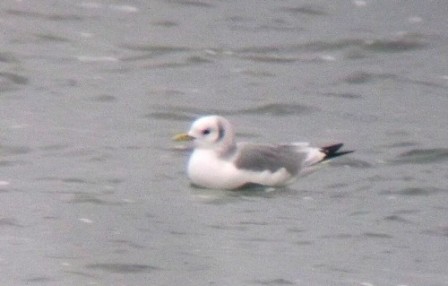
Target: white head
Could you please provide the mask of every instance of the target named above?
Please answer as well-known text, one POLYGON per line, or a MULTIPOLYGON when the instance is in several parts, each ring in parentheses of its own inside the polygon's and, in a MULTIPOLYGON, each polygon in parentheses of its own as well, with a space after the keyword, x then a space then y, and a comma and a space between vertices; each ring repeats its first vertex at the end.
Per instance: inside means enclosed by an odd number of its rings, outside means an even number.
POLYGON ((235 143, 235 137, 234 132, 232 126, 229 121, 224 118, 220 116, 215 115, 211 115, 202 117, 193 122, 188 134, 194 140, 195 148, 211 149, 215 149, 221 152, 225 152, 234 147, 235 143))

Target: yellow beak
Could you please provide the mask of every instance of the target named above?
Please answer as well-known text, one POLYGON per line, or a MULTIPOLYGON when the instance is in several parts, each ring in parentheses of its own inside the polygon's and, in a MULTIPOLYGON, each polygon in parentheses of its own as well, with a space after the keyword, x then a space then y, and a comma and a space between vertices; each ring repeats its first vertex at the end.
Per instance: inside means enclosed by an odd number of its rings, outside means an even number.
POLYGON ((179 142, 182 141, 191 141, 195 139, 195 138, 191 136, 186 133, 181 133, 176 135, 171 138, 175 141, 179 142))

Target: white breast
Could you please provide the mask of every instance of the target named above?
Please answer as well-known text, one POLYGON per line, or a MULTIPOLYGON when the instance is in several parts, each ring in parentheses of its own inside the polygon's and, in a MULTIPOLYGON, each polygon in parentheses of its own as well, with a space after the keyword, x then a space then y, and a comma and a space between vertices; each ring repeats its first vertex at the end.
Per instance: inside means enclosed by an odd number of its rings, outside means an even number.
POLYGON ((245 184, 246 183, 243 178, 239 175, 238 171, 231 161, 222 160, 217 157, 218 155, 213 150, 203 149, 195 149, 189 160, 188 167, 188 176, 193 183, 200 186, 208 188, 212 188, 233 189, 245 184))

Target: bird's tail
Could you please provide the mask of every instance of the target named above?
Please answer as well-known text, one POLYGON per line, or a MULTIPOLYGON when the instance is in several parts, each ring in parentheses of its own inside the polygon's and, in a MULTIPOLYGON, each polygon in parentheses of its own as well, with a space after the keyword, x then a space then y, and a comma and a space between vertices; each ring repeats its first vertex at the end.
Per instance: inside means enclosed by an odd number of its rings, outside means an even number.
POLYGON ((320 148, 320 151, 325 154, 324 158, 320 161, 325 161, 333 158, 354 152, 353 150, 343 151, 339 151, 339 150, 343 145, 343 143, 340 143, 336 144, 320 148))

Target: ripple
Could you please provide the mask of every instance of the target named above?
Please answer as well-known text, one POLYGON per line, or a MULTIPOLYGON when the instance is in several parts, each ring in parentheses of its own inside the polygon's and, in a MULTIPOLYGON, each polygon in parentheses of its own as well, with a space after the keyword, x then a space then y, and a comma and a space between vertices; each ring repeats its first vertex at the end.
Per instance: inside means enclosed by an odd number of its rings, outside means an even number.
POLYGON ((29 164, 25 161, 21 160, 0 160, 0 167, 8 167, 24 165, 29 164))
POLYGON ((75 177, 67 177, 69 178, 64 178, 60 179, 62 182, 67 183, 84 184, 90 184, 92 183, 84 179, 75 177))
POLYGON ((1 150, 3 156, 14 155, 21 155, 30 153, 32 150, 31 148, 24 146, 0 146, 0 150, 1 150))
POLYGON ((413 34, 405 34, 399 36, 395 38, 387 39, 378 39, 366 42, 364 46, 365 49, 370 51, 386 53, 392 53, 413 50, 421 49, 429 45, 426 43, 421 35, 413 34))
POLYGON ((152 56, 153 55, 163 55, 182 52, 186 52, 192 50, 190 49, 185 47, 179 46, 180 47, 173 46, 153 45, 147 44, 149 45, 141 44, 125 44, 127 45, 122 45, 122 47, 133 51, 139 51, 150 52, 152 56))
POLYGON ((27 77, 13 73, 5 72, 0 72, 0 77, 6 79, 15 84, 24 85, 26 85, 29 81, 27 77))
POLYGON ((428 87, 441 89, 446 90, 447 87, 446 84, 440 84, 436 82, 423 80, 417 80, 406 78, 398 78, 397 81, 400 81, 406 83, 410 83, 415 85, 424 86, 428 87))
POLYGON ((211 8, 216 7, 206 1, 202 1, 194 0, 196 1, 182 0, 168 0, 167 2, 181 6, 190 7, 207 8, 211 8))
POLYGON ((47 33, 45 34, 35 34, 35 35, 37 38, 42 40, 46 42, 58 43, 59 42, 66 43, 64 42, 69 42, 71 41, 67 38, 53 34, 47 33))
POLYGON ((96 56, 84 55, 80 55, 76 57, 78 61, 86 63, 106 62, 117 62, 121 60, 117 58, 112 56, 96 56))
POLYGON ((391 215, 384 217, 385 222, 386 221, 402 223, 412 223, 411 221, 406 219, 401 216, 394 214, 395 215, 391 215))
POLYGON ((306 246, 314 244, 314 242, 307 240, 302 240, 294 242, 295 245, 302 246, 306 246))
POLYGON ((324 93, 320 95, 322 95, 332 97, 348 99, 358 99, 362 98, 362 96, 358 94, 350 93, 346 92, 348 93, 324 93))
POLYGON ((248 47, 237 50, 238 53, 243 54, 248 54, 252 53, 259 54, 278 53, 287 50, 287 48, 286 47, 272 46, 255 46, 253 47, 248 47))
POLYGON ((112 95, 103 94, 101 95, 95 96, 91 98, 92 101, 105 103, 117 101, 117 97, 112 95))
POLYGON ((83 204, 104 205, 112 206, 116 205, 121 205, 125 204, 123 202, 113 201, 109 201, 102 199, 99 198, 98 195, 87 193, 83 193, 79 192, 81 193, 75 193, 73 198, 67 201, 67 203, 72 204, 83 204))
POLYGON ((83 18, 77 15, 71 14, 65 14, 47 13, 49 14, 31 11, 26 11, 11 9, 6 9, 5 13, 16 16, 28 18, 32 18, 43 19, 53 21, 62 21, 60 20, 69 21, 79 21, 83 19, 83 18))
POLYGON ((343 80, 347 83, 352 84, 361 84, 368 83, 376 81, 393 81, 398 83, 402 83, 428 87, 441 89, 445 90, 447 85, 438 83, 433 81, 417 80, 410 78, 403 77, 396 74, 388 73, 374 73, 362 71, 356 71, 346 76, 343 80))
POLYGON ((24 227, 19 223, 18 223, 17 219, 13 218, 2 217, 1 219, 0 217, 0 227, 24 227))
POLYGON ((277 279, 267 280, 254 280, 253 283, 261 285, 296 285, 296 283, 292 281, 281 278, 277 279))
MULTIPOLYGON (((426 40, 422 35, 416 34, 403 34, 397 36, 386 38, 367 39, 359 38, 350 38, 332 41, 316 41, 299 44, 285 45, 245 47, 234 51, 233 54, 240 58, 259 62, 278 63, 290 63, 298 61, 308 62, 323 61, 331 61, 336 60, 334 56, 327 53, 340 51, 344 50, 349 53, 347 57, 353 59, 357 59, 366 57, 368 53, 376 52, 381 53, 393 53, 425 48, 428 44, 426 40)), ((360 83, 371 79, 372 75, 365 73, 360 73, 355 78, 347 79, 353 83, 360 83)))
POLYGON ((47 152, 56 152, 64 150, 68 148, 69 146, 70 145, 62 144, 51 144, 53 145, 48 145, 38 148, 41 150, 47 152))
POLYGON ((7 72, 0 72, 0 91, 7 91, 14 90, 16 89, 18 85, 26 85, 29 83, 29 79, 26 77, 15 73, 7 72))
POLYGON ((179 26, 179 23, 177 22, 166 20, 162 20, 160 21, 156 21, 152 23, 153 25, 167 28, 175 27, 179 26))
POLYGON ((370 232, 366 232, 362 234, 363 237, 379 239, 392 239, 393 237, 392 235, 384 233, 370 232))
POLYGON ((389 73, 373 73, 362 71, 357 71, 345 77, 344 81, 350 84, 362 84, 375 81, 376 80, 391 80, 400 81, 399 77, 397 75, 389 73))
POLYGON ((338 239, 342 240, 351 239, 355 237, 355 235, 347 233, 334 233, 336 234, 324 235, 320 236, 321 238, 326 239, 338 239))
POLYGON ((399 194, 407 196, 425 196, 434 194, 442 192, 446 192, 447 191, 439 188, 430 187, 424 188, 413 187, 409 187, 411 188, 406 188, 401 190, 399 193, 399 194))
POLYGON ((154 62, 152 61, 141 66, 144 68, 147 69, 159 69, 178 68, 182 68, 186 67, 199 65, 201 64, 210 63, 211 61, 205 57, 199 56, 191 56, 189 57, 176 59, 172 58, 158 62, 154 62))
POLYGON ((270 63, 291 63, 302 60, 301 59, 301 58, 297 56, 277 55, 245 55, 241 57, 248 60, 259 62, 270 63))
POLYGON ((386 195, 392 195, 411 196, 427 196, 444 192, 448 192, 448 190, 440 189, 442 188, 428 187, 410 187, 399 190, 391 190, 383 191, 379 194, 386 195))
POLYGON ((427 164, 441 162, 448 160, 448 148, 435 148, 431 149, 414 149, 403 153, 399 155, 396 159, 392 160, 392 163, 399 164, 427 164))
POLYGON ((395 215, 416 215, 420 213, 420 210, 412 209, 399 209, 401 210, 397 210, 392 213, 395 215))
POLYGON ((269 225, 269 223, 265 221, 240 221, 240 224, 243 225, 262 226, 269 225))
POLYGON ((139 273, 144 272, 146 273, 151 272, 155 270, 159 270, 159 268, 150 265, 140 264, 135 264, 115 263, 95 263, 91 264, 88 264, 84 267, 91 270, 100 270, 105 272, 114 273, 139 273))
MULTIPOLYGON (((210 114, 218 114, 223 116, 246 115, 263 115, 280 116, 299 115, 308 114, 317 110, 316 108, 304 105, 298 104, 269 103, 251 108, 232 110, 209 109, 207 113, 210 114)), ((155 111, 148 114, 144 117, 152 119, 168 120, 185 121, 189 121, 195 118, 199 115, 203 115, 203 109, 191 107, 172 107, 170 111, 155 111)), ((159 109, 166 109, 161 107, 159 109)))
POLYGON ((363 72, 356 72, 346 77, 345 80, 347 83, 354 84, 360 84, 365 83, 371 81, 374 77, 371 73, 363 72))
POLYGON ((196 64, 211 63, 212 61, 205 57, 199 56, 191 56, 187 58, 186 62, 192 64, 196 64))
POLYGON ((135 243, 131 241, 120 239, 114 239, 112 240, 108 240, 112 243, 117 244, 115 245, 120 245, 135 249, 142 249, 146 248, 142 245, 135 243))
POLYGON ((266 115, 277 116, 298 115, 309 114, 317 109, 311 107, 299 104, 289 104, 275 103, 267 104, 252 108, 244 109, 238 111, 237 113, 242 114, 246 114, 257 115, 261 114, 266 115))
POLYGON ((212 229, 223 230, 227 231, 228 230, 246 231, 247 229, 247 227, 240 226, 226 225, 217 224, 215 225, 208 225, 207 227, 212 229))
POLYGON ((299 14, 313 16, 327 16, 328 14, 326 10, 322 7, 315 5, 303 5, 299 7, 290 8, 292 7, 287 7, 281 8, 281 12, 282 11, 295 15, 299 14))
POLYGON ((54 282, 55 280, 49 277, 45 276, 37 276, 39 277, 34 277, 23 280, 24 282, 29 283, 42 283, 46 284, 50 282, 54 282))
POLYGON ((341 39, 343 40, 329 41, 316 41, 307 43, 302 45, 300 48, 305 50, 312 51, 334 51, 343 50, 349 48, 358 47, 362 47, 365 43, 366 42, 362 39, 341 39))
POLYGON ((13 53, 5 52, 0 52, 0 62, 7 63, 16 63, 20 61, 15 57, 13 53))
POLYGON ((248 47, 236 50, 232 54, 242 59, 259 62, 270 63, 291 63, 299 61, 305 62, 324 61, 328 61, 328 56, 306 52, 306 45, 287 45, 283 46, 264 46, 248 47))
POLYGON ((423 231, 424 234, 432 235, 437 236, 448 238, 448 225, 446 226, 442 226, 427 230, 423 231))

